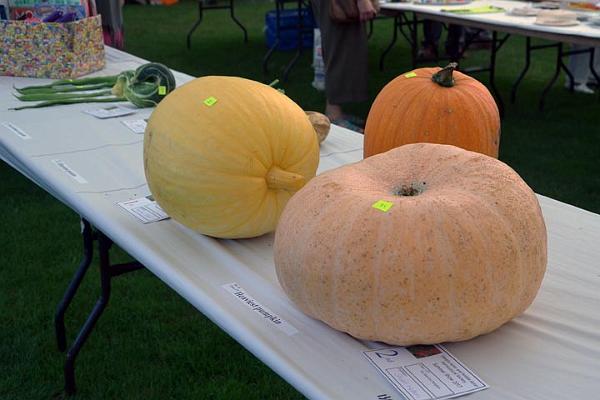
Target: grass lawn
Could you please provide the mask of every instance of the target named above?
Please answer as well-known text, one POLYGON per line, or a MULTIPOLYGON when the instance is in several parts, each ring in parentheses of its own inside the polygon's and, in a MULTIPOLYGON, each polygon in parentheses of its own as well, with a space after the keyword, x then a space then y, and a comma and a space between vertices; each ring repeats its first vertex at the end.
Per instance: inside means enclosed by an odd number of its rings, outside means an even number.
MULTIPOLYGON (((139 271, 115 280, 110 305, 80 355, 77 370, 80 399, 285 399, 303 398, 299 393, 148 272, 139 271)), ((56 350, 53 329, 53 312, 81 256, 78 216, 2 162, 0 170, 2 200, 0 204, 0 371, 0 399, 61 399, 63 355, 56 350)), ((562 86, 562 79, 551 92, 544 112, 537 111, 537 98, 553 72, 555 55, 552 49, 535 53, 532 67, 519 92, 516 106, 508 104, 503 122, 500 158, 512 166, 539 193, 596 212, 600 212, 600 102, 597 96, 570 94, 562 86)), ((265 82, 272 81, 291 57, 291 53, 275 53, 268 76, 263 75, 261 65, 266 50, 263 29, 265 13, 274 7, 270 1, 248 0, 236 2, 236 15, 248 29, 250 42, 244 46, 240 29, 230 20, 227 11, 209 11, 192 39, 192 50, 185 50, 185 36, 196 15, 195 1, 184 1, 172 7, 130 6, 125 6, 126 50, 144 58, 165 63, 171 67, 195 76, 214 74, 243 76, 265 82)), ((376 21, 374 35, 370 41, 370 90, 373 98, 385 83, 400 73, 410 70, 409 49, 402 39, 388 57, 385 72, 377 71, 378 59, 391 34, 391 20, 376 21)), ((289 96, 306 109, 323 110, 324 96, 312 88, 311 52, 307 50, 283 85, 289 96)), ((497 85, 507 102, 511 86, 523 64, 524 42, 523 37, 511 37, 499 55, 497 85)), ((93 266, 67 316, 68 335, 70 341, 94 303, 99 289, 98 275, 93 266)), ((465 65, 481 65, 486 59, 486 52, 470 53, 465 65)), ((356 105, 350 110, 366 117, 369 103, 356 105)), ((117 252, 117 258, 127 259, 127 255, 117 252)))

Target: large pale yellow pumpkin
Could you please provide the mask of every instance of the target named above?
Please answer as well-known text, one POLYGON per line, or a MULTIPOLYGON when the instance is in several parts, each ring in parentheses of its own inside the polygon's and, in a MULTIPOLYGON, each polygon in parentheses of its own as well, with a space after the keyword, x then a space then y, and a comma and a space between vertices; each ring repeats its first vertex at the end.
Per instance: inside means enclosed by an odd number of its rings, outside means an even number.
POLYGON ((288 97, 266 85, 242 78, 211 76, 196 79, 178 88, 167 96, 155 109, 148 123, 144 139, 144 166, 149 188, 160 206, 175 220, 203 234, 221 238, 242 238, 258 236, 274 230, 282 210, 291 196, 315 175, 319 159, 319 149, 316 134, 304 111, 288 97))
POLYGON ((286 207, 276 231, 274 253, 277 275, 284 290, 295 304, 307 314, 358 338, 400 345, 423 344, 465 340, 492 331, 524 311, 534 299, 542 281, 547 262, 547 242, 545 225, 536 196, 523 180, 508 166, 494 158, 448 145, 419 143, 403 146, 318 176, 295 195, 286 207))

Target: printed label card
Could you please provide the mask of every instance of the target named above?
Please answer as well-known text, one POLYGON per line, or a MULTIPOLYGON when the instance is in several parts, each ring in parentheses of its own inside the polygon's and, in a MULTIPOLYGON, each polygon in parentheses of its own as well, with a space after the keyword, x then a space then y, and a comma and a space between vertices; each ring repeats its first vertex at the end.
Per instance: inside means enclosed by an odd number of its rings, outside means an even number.
POLYGON ((365 351, 364 354, 367 358, 391 384, 409 400, 440 400, 453 398, 489 388, 486 383, 440 345, 415 345, 406 347, 394 347, 377 350, 365 351))

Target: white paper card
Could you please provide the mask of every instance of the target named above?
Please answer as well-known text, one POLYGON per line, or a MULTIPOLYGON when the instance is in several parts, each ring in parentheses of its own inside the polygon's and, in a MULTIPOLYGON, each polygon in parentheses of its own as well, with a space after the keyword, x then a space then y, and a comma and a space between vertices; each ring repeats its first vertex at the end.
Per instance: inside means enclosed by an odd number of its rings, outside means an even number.
POLYGON ((143 119, 139 119, 135 120, 126 120, 120 121, 132 131, 137 134, 143 134, 145 131, 147 123, 147 121, 143 119))
POLYGON ((10 122, 3 122, 2 125, 11 131, 15 134, 22 139, 27 140, 31 139, 31 136, 24 132, 21 128, 10 122))
POLYGON ((386 348, 377 350, 365 351, 364 354, 375 367, 409 400, 437 400, 453 398, 489 388, 489 386, 443 347, 439 345, 414 345, 416 346, 386 348))
POLYGON ((285 333, 289 336, 296 334, 299 331, 293 326, 278 316, 268 308, 262 305, 249 295, 248 292, 235 282, 222 285, 222 288, 226 290, 247 306, 250 310, 256 313, 256 316, 261 318, 266 322, 277 328, 285 333))
POLYGON ((155 201, 148 198, 145 197, 118 203, 118 205, 134 216, 145 224, 162 220, 169 218, 169 217, 155 201))
POLYGON ((83 112, 91 115, 95 117, 100 119, 104 119, 118 117, 132 114, 136 112, 136 109, 128 108, 116 105, 108 106, 96 109, 84 110, 83 112))
POLYGON ((89 182, 88 181, 80 175, 63 161, 59 159, 53 159, 52 162, 53 163, 60 169, 76 181, 81 184, 85 184, 89 182))

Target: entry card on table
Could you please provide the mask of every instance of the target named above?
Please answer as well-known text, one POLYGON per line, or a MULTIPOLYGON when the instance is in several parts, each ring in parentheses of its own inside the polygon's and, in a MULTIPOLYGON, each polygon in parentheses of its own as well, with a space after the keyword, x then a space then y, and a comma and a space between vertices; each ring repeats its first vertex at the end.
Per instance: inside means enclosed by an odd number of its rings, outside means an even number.
POLYGON ((147 124, 147 120, 145 119, 139 119, 137 120, 125 120, 121 121, 124 125, 128 127, 131 131, 137 134, 141 134, 145 133, 145 131, 147 124))
POLYGON ((136 112, 136 109, 115 105, 104 107, 96 109, 84 110, 83 112, 91 115, 97 118, 101 119, 105 119, 118 117, 132 114, 136 112))
POLYGON ((489 388, 489 386, 452 355, 443 347, 438 345, 415 345, 406 347, 394 347, 377 350, 365 351, 364 354, 369 360, 392 384, 398 390, 402 393, 407 400, 435 400, 450 399, 489 388))
POLYGON ((162 209, 151 196, 149 196, 118 203, 119 207, 120 206, 145 224, 162 220, 169 218, 167 214, 162 209))

